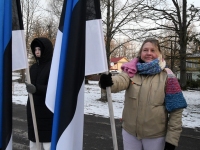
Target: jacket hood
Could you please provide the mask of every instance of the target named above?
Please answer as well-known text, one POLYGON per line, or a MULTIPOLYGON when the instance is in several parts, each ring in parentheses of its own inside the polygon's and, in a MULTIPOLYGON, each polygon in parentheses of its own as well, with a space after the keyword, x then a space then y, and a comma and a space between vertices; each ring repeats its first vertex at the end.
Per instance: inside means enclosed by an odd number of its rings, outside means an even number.
POLYGON ((53 46, 50 40, 46 38, 42 37, 38 38, 36 38, 32 41, 31 45, 31 49, 34 56, 37 62, 39 61, 40 64, 43 63, 50 61, 51 61, 53 54, 53 46), (41 49, 41 56, 40 58, 36 57, 35 52, 35 47, 40 47, 41 49))

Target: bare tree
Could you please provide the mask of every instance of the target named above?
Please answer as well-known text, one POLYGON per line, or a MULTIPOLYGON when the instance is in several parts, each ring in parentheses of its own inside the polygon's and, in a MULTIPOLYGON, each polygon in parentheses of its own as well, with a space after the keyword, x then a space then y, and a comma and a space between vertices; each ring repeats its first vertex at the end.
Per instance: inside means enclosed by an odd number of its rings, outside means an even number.
MULTIPOLYGON (((23 18, 25 29, 25 36, 26 36, 25 40, 27 48, 29 48, 30 40, 31 35, 32 37, 33 28, 33 23, 42 18, 40 17, 41 13, 39 9, 40 4, 39 2, 41 1, 37 0, 21 0, 22 12, 23 18)), ((42 17, 44 17, 43 15, 42 17)))
POLYGON ((132 58, 136 57, 137 52, 136 49, 137 51, 137 46, 133 41, 129 41, 125 39, 119 39, 118 41, 114 40, 116 41, 112 40, 110 46, 111 51, 110 56, 111 57, 125 57, 129 60, 134 59, 132 58))
MULTIPOLYGON (((27 49, 28 58, 29 58, 30 52, 29 46, 30 44, 30 39, 32 35, 32 26, 34 22, 34 21, 36 18, 36 16, 39 16, 39 9, 38 11, 39 4, 39 0, 21 0, 22 13, 24 26, 25 34, 25 42, 27 49)), ((21 70, 20 75, 21 73, 21 82, 24 82, 25 80, 25 70, 21 70)))
POLYGON ((164 0, 160 0, 158 5, 158 1, 156 1, 146 0, 146 4, 143 3, 143 6, 146 6, 146 12, 147 12, 143 17, 154 22, 157 26, 149 28, 145 31, 151 31, 151 35, 153 36, 157 36, 161 37, 161 32, 157 31, 160 30, 164 29, 167 31, 172 31, 176 33, 177 37, 177 41, 180 46, 179 52, 180 58, 180 84, 183 90, 186 86, 186 55, 188 42, 191 35, 188 29, 192 23, 196 21, 200 21, 199 15, 200 9, 195 7, 194 5, 190 5, 189 9, 187 6, 187 0, 182 0, 179 4, 179 0, 172 0, 172 6, 168 7, 166 7, 166 3, 164 6, 165 1, 164 0), (166 22, 170 22, 170 24, 166 24, 166 22))
POLYGON ((50 15, 49 17, 47 17, 44 19, 40 20, 36 20, 33 25, 32 27, 33 29, 32 33, 32 37, 31 38, 44 37, 48 38, 53 44, 54 45, 56 37, 57 31, 58 30, 57 27, 57 23, 55 23, 53 17, 52 19, 50 15))
POLYGON ((176 72, 180 71, 180 67, 179 69, 180 64, 179 59, 180 59, 179 55, 179 51, 180 47, 177 40, 177 36, 172 33, 170 33, 170 35, 163 39, 162 44, 161 42, 161 47, 165 57, 165 59, 167 63, 167 67, 171 68, 171 69, 174 73, 178 73, 176 72))
POLYGON ((138 21, 142 19, 141 16, 143 12, 142 5, 141 5, 144 1, 145 0, 140 0, 136 1, 126 0, 122 2, 118 0, 102 0, 102 12, 105 36, 106 49, 108 62, 108 66, 109 66, 110 56, 111 53, 121 47, 125 48, 125 44, 130 42, 136 39, 136 35, 140 34, 141 33, 136 31, 138 30, 134 30, 134 28, 133 23, 138 21), (116 41, 117 43, 116 36, 123 36, 126 41, 116 46, 118 47, 112 47, 112 50, 111 47, 111 43, 112 41, 116 41))
POLYGON ((52 15, 56 16, 56 19, 59 20, 61 13, 63 5, 63 1, 65 0, 50 0, 48 4, 48 5, 50 9, 47 11, 51 12, 52 15))
MULTIPOLYGON (((45 5, 42 5, 40 0, 21 0, 22 12, 24 25, 25 27, 25 41, 27 49, 28 59, 29 57, 29 62, 31 65, 34 61, 32 53, 30 48, 30 44, 33 39, 37 37, 45 37, 49 38, 52 42, 53 43, 55 43, 55 38, 56 36, 58 23, 53 20, 55 20, 51 14, 50 13, 50 12, 45 9, 45 5)), ((22 78, 22 82, 26 81, 25 80, 24 70, 22 70, 21 74, 22 78)))

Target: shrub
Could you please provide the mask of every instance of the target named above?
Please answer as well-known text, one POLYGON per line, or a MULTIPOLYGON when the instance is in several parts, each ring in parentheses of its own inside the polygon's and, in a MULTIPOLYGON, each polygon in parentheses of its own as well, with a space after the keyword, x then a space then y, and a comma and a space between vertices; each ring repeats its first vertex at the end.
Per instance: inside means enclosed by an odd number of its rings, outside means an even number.
POLYGON ((187 85, 185 85, 189 88, 200 88, 200 79, 196 79, 198 80, 193 80, 187 81, 187 85))

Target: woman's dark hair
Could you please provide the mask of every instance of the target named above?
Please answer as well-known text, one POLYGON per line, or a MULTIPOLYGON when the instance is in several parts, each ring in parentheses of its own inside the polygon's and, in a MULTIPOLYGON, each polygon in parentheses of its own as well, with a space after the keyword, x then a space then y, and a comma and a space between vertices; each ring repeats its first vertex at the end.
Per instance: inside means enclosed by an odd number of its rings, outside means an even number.
POLYGON ((145 43, 146 44, 148 42, 149 42, 156 46, 157 47, 158 47, 159 52, 162 53, 160 48, 159 41, 156 39, 153 38, 149 38, 145 40, 142 45, 138 53, 138 57, 140 57, 142 49, 145 43))

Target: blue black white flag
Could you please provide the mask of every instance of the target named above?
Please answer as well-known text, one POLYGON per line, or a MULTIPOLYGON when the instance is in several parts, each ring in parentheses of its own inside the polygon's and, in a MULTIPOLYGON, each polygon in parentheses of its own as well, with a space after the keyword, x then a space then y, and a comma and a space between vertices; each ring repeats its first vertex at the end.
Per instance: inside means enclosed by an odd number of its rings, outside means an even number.
POLYGON ((53 129, 51 145, 51 150, 64 150, 68 149, 73 150, 81 150, 83 143, 83 135, 84 113, 84 77, 87 75, 100 73, 108 71, 105 47, 102 28, 102 24, 99 0, 64 0, 63 8, 56 40, 48 85, 46 100, 46 104, 50 110, 54 113, 53 129))
POLYGON ((11 150, 12 148, 12 1, 10 0, 1 0, 0 3, 0 20, 1 24, 0 31, 0 150, 11 150))
POLYGON ((12 70, 22 69, 27 67, 28 66, 26 53, 24 45, 23 44, 23 49, 22 47, 18 48, 21 43, 20 39, 24 39, 23 43, 25 43, 24 37, 23 33, 18 36, 13 36, 17 38, 14 41, 17 41, 16 45, 13 45, 13 38, 12 35, 13 35, 12 30, 18 30, 22 29, 22 24, 23 26, 21 13, 20 0, 1 0, 0 3, 0 20, 1 24, 0 29, 0 150, 12 150, 12 70), (16 53, 21 53, 20 57, 16 57, 12 55, 16 53), (13 67, 12 62, 15 62, 14 66, 13 67), (15 49, 15 53, 11 51, 15 49), (12 23, 13 21, 13 25, 12 27, 12 23))

